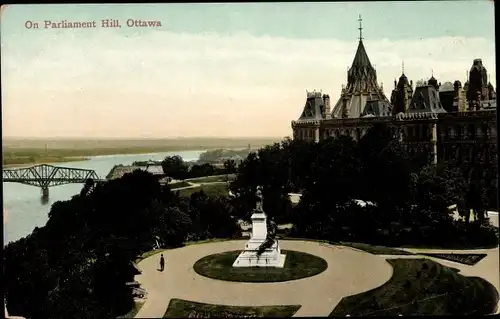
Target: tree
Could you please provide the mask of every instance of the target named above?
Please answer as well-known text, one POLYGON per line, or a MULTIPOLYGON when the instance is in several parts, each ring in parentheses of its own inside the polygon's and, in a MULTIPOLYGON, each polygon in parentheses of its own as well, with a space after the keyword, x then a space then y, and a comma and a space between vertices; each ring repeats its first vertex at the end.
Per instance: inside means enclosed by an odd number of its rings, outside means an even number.
POLYGON ((231 159, 228 159, 224 161, 224 169, 226 174, 232 174, 236 172, 236 163, 235 161, 231 159))
POLYGON ((188 167, 181 156, 175 155, 173 156, 169 156, 164 159, 161 164, 164 174, 175 179, 183 180, 187 178, 188 171, 188 167))
POLYGON ((36 237, 29 235, 29 236, 7 245, 4 250, 4 281, 3 283, 7 306, 9 314, 19 316, 30 318, 50 318, 50 312, 45 309, 43 305, 47 292, 56 287, 56 276, 53 268, 49 266, 48 258, 49 248, 44 246, 37 242, 36 237))
POLYGON ((80 196, 85 196, 89 195, 89 194, 92 190, 95 185, 95 183, 93 179, 89 178, 90 179, 87 179, 80 193, 80 196))
POLYGON ((192 221, 188 214, 182 211, 177 207, 164 207, 161 203, 157 202, 154 204, 156 213, 158 214, 158 223, 155 229, 155 233, 167 247, 178 247, 185 241, 192 228, 192 221))
POLYGON ((229 199, 222 197, 208 197, 203 191, 199 191, 192 194, 190 198, 189 214, 193 222, 193 232, 192 237, 198 240, 201 240, 211 238, 231 238, 238 234, 240 230, 233 215, 234 210, 229 199))
POLYGON ((448 207, 454 204, 461 205, 467 191, 467 187, 466 182, 462 175, 460 170, 452 167, 445 163, 437 165, 428 165, 422 168, 416 176, 413 187, 414 191, 412 219, 415 227, 418 228, 425 225, 431 227, 434 233, 441 232, 449 228, 452 222, 452 218, 451 213, 448 207))

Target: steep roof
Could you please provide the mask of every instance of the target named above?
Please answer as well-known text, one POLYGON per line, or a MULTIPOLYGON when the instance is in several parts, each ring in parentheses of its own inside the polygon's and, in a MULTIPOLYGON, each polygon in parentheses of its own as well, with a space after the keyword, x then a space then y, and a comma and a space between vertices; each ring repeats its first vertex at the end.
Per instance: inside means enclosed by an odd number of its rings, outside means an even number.
POLYGON ((417 87, 414 94, 410 104, 409 113, 439 113, 446 112, 441 103, 438 92, 434 86, 430 85, 426 85, 417 87))
POLYGON ((440 92, 454 91, 454 84, 450 82, 446 82, 439 87, 439 92, 440 92))
POLYGON ((397 84, 397 88, 404 88, 405 86, 409 86, 410 84, 407 77, 404 73, 402 73, 397 84))
POLYGON ((382 117, 387 116, 391 116, 392 112, 392 107, 387 101, 373 100, 371 101, 367 101, 366 105, 362 114, 363 117, 370 116, 382 117))
POLYGON ((307 92, 307 97, 306 102, 300 117, 299 117, 298 121, 303 120, 318 120, 323 119, 324 107, 324 101, 321 92, 307 92))
POLYGON ((351 68, 356 67, 364 67, 371 68, 374 70, 367 54, 363 43, 360 39, 358 46, 355 56, 353 60, 351 68))
POLYGON ((439 88, 438 82, 436 78, 434 78, 433 74, 430 79, 428 81, 428 85, 431 85, 437 89, 439 88))
POLYGON ((348 72, 347 81, 347 85, 341 94, 340 98, 334 106, 332 113, 332 117, 339 118, 342 116, 342 109, 345 98, 346 104, 347 114, 349 118, 357 118, 361 116, 367 101, 372 100, 379 100, 389 102, 382 89, 377 82, 377 78, 376 71, 372 65, 367 54, 362 40, 360 39, 352 64, 348 72))

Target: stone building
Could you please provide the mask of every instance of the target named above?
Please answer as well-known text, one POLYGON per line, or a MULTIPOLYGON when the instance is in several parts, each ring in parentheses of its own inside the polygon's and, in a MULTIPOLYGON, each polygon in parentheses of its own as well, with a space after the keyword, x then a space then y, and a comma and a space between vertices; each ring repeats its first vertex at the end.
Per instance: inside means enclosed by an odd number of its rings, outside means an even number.
POLYGON ((404 142, 410 154, 426 156, 430 162, 437 162, 441 160, 455 160, 471 167, 471 174, 483 174, 485 182, 496 187, 496 157, 497 153, 496 114, 496 93, 492 85, 488 80, 488 74, 480 59, 474 59, 466 81, 463 88, 460 81, 440 83, 433 76, 427 81, 418 81, 414 88, 413 81, 409 80, 403 71, 398 81, 394 81, 394 87, 389 101, 385 95, 382 86, 378 84, 376 71, 371 63, 364 46, 360 25, 360 36, 357 50, 350 68, 347 73, 347 85, 342 86, 339 98, 330 111, 330 96, 319 92, 308 92, 304 108, 299 118, 291 123, 294 139, 317 141, 330 137, 337 137, 341 135, 348 135, 357 140, 366 134, 367 130, 376 123, 386 123, 390 128, 391 133, 404 142))

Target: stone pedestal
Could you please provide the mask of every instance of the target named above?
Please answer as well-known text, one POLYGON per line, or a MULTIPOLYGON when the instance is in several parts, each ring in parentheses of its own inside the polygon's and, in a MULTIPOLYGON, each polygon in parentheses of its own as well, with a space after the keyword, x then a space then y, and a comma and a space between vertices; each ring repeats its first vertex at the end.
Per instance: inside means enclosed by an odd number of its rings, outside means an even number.
POLYGON ((233 267, 284 267, 285 259, 286 255, 282 254, 277 240, 259 256, 257 256, 257 252, 260 246, 265 242, 267 235, 267 215, 262 211, 256 210, 251 217, 252 221, 252 236, 245 246, 245 250, 241 253, 233 264, 233 267))

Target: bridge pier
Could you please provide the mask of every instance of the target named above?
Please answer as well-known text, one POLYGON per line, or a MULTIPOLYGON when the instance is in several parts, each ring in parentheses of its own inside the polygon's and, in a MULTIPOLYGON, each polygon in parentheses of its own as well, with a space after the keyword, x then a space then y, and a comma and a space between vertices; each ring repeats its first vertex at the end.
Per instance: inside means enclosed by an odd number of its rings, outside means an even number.
POLYGON ((42 198, 48 198, 49 196, 49 188, 47 187, 42 187, 41 194, 42 192, 42 198))

